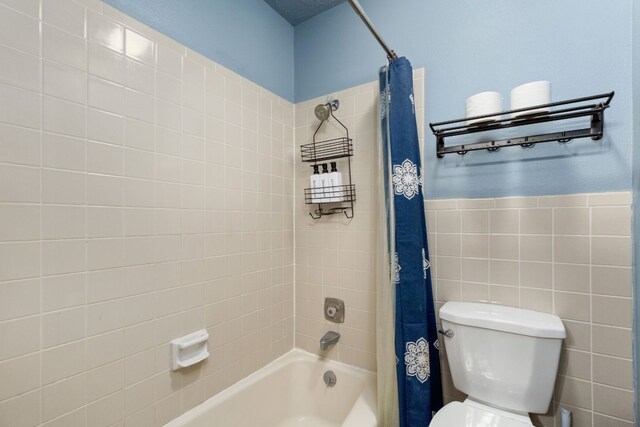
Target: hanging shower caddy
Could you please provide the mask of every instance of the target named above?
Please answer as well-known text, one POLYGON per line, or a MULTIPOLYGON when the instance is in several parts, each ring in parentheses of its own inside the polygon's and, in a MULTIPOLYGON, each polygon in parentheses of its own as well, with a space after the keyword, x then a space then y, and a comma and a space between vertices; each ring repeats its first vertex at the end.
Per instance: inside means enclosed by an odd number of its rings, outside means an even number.
POLYGON ((503 147, 518 146, 529 148, 537 144, 556 141, 563 144, 577 138, 590 138, 595 141, 600 140, 604 134, 604 112, 610 105, 614 92, 608 93, 547 104, 475 117, 471 117, 430 124, 431 129, 436 138, 436 152, 439 159, 448 154, 455 154, 463 155, 471 151, 486 150, 493 153, 503 147), (574 119, 580 117, 591 117, 590 127, 572 130, 502 139, 493 139, 480 142, 445 147, 445 139, 457 136, 548 122, 553 122, 574 119), (481 125, 475 124, 467 124, 468 120, 484 119, 489 121, 481 125), (548 108, 549 112, 541 114, 526 114, 542 108, 548 108), (519 117, 511 118, 511 113, 519 113, 519 117), (553 107, 563 107, 558 109, 553 107), (594 103, 590 101, 599 101, 594 103))
MULTIPOLYGON (((341 185, 316 188, 304 188, 305 205, 317 205, 316 211, 308 213, 314 219, 319 219, 324 216, 342 213, 349 219, 353 218, 354 204, 356 197, 355 185, 352 184, 351 159, 353 155, 353 141, 349 136, 349 130, 333 113, 339 106, 338 99, 326 104, 319 105, 317 109, 324 108, 326 112, 325 118, 321 120, 313 135, 313 143, 301 145, 301 157, 302 161, 316 167, 322 162, 340 159, 346 159, 342 163, 347 165, 348 173, 343 175, 346 181, 341 185), (317 141, 317 135, 319 131, 329 118, 333 118, 344 130, 345 136, 324 140, 317 141)), ((316 110, 316 116, 320 118, 319 112, 316 110)))

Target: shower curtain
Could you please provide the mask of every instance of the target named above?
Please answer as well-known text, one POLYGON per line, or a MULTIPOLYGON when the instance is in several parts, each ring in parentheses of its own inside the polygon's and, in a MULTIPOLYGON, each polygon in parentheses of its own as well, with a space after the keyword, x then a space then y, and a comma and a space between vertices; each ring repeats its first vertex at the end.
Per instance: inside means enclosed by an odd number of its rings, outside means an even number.
POLYGON ((403 57, 392 61, 380 71, 380 88, 381 142, 379 157, 383 194, 380 198, 379 223, 383 228, 378 234, 377 309, 378 392, 379 426, 426 427, 442 404, 439 352, 431 278, 422 187, 422 172, 414 103, 412 67, 408 60, 403 57))

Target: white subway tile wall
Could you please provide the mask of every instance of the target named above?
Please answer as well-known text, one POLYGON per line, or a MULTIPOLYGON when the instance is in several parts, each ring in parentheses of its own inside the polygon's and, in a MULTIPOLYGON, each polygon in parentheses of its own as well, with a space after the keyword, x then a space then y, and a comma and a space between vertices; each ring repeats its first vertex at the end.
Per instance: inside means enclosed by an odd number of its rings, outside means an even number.
MULTIPOLYGON (((320 354, 319 340, 328 329, 341 333, 340 343, 323 354, 330 358, 371 370, 376 370, 375 325, 375 274, 377 178, 378 110, 378 83, 374 82, 296 104, 296 145, 298 149, 296 167, 296 299, 296 346, 311 352, 320 354), (314 113, 315 105, 337 98, 341 103, 335 114, 349 130, 354 152, 351 162, 353 183, 356 187, 356 200, 353 220, 341 214, 329 216, 314 221, 309 215, 318 205, 305 205, 303 189, 310 186, 309 176, 313 171, 308 163, 300 162, 299 146, 310 142, 319 122, 314 113), (326 296, 345 300, 346 311, 344 324, 331 323, 324 319, 323 302, 326 296)), ((423 118, 424 98, 424 69, 414 70, 415 115, 423 118)), ((344 136, 343 131, 335 121, 331 120, 320 129, 318 140, 344 136)), ((347 162, 343 159, 338 161, 338 167, 346 184, 348 174, 347 162)), ((419 136, 422 144, 423 128, 419 122, 419 136)))
POLYGON ((293 254, 294 105, 96 0, 0 0, 0 191, 0 426, 160 426, 279 356, 293 347, 293 254), (201 328, 209 329, 211 358, 201 366, 171 373, 168 341, 201 328))
MULTIPOLYGON (((438 307, 447 301, 475 301, 502 304, 556 314, 561 317, 567 329, 568 337, 564 342, 552 408, 547 415, 533 417, 537 426, 560 426, 560 408, 565 407, 572 411, 575 426, 634 426, 631 345, 632 308, 631 225, 631 194, 627 192, 543 197, 532 197, 465 200, 431 200, 426 203, 434 287, 438 307)), ((442 351, 444 393, 447 401, 465 398, 453 387, 445 356, 442 351)))

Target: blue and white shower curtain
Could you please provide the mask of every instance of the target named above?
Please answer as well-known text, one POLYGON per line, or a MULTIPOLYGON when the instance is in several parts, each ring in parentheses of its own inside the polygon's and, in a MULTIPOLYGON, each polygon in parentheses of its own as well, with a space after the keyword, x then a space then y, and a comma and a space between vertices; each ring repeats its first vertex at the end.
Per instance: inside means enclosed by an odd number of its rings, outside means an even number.
POLYGON ((402 57, 390 62, 380 73, 383 172, 385 177, 387 220, 391 282, 395 284, 396 297, 395 308, 395 345, 400 427, 427 427, 434 413, 442 407, 442 397, 438 343, 432 287, 422 185, 422 171, 414 102, 412 67, 406 58, 402 57))

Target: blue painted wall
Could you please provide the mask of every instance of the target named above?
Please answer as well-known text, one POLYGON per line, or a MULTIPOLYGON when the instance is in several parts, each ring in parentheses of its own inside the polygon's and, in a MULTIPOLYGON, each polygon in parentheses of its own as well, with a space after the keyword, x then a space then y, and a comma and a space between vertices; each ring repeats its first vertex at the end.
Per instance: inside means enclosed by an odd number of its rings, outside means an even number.
MULTIPOLYGON (((631 188, 632 107, 631 96, 631 22, 632 0, 586 3, 582 0, 484 0, 441 1, 437 0, 361 0, 362 5, 386 41, 397 53, 408 57, 415 67, 426 67, 426 94, 425 123, 463 117, 465 98, 480 91, 495 90, 503 93, 505 110, 509 105, 509 91, 517 84, 543 79, 552 81, 553 100, 560 100, 616 90, 616 96, 606 117, 606 138, 598 144, 582 139, 562 147, 552 143, 525 150, 518 148, 504 149, 497 153, 471 153, 463 157, 453 155, 437 161, 435 154, 435 139, 429 130, 425 143, 426 196, 431 198, 558 194, 627 190, 631 188)), ((295 27, 295 84, 296 102, 377 79, 378 68, 385 63, 385 55, 348 5, 343 4, 295 27)))
POLYGON ((294 59, 293 55, 294 29, 288 22, 261 0, 104 0, 108 3, 144 23, 288 100, 294 101, 294 59))

